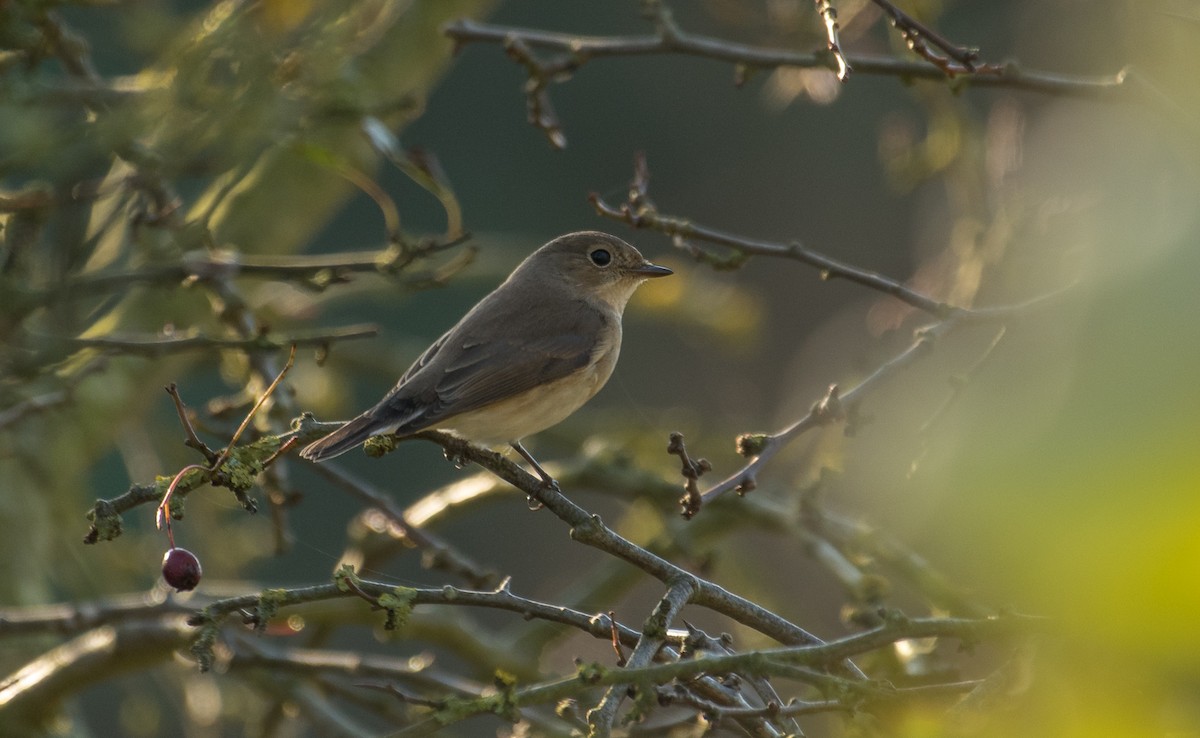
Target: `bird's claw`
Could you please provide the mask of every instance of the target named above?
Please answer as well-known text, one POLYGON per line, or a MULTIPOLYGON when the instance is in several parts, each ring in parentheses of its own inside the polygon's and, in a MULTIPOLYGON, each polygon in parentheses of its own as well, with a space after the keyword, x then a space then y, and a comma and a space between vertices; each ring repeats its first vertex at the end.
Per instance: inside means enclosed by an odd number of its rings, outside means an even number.
MULTIPOLYGON (((561 487, 557 481, 551 477, 544 477, 540 479, 539 486, 541 490, 554 492, 560 494, 562 493, 561 487)), ((528 508, 532 511, 540 510, 544 507, 544 503, 534 494, 527 495, 527 502, 528 508)))

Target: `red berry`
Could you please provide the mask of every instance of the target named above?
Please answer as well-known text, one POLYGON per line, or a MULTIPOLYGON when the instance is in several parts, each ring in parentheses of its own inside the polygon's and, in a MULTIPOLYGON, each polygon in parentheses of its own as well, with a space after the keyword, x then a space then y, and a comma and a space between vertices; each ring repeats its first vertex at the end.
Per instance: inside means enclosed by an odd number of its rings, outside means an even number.
POLYGON ((181 548, 171 548, 164 554, 162 569, 162 574, 166 583, 178 591, 189 591, 195 588, 200 581, 202 572, 200 563, 197 557, 191 552, 181 548))

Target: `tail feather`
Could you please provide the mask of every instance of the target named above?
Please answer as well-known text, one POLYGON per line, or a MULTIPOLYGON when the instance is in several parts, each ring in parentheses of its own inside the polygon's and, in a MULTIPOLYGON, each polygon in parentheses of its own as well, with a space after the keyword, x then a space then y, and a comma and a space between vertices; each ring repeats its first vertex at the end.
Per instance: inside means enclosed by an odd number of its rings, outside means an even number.
POLYGON ((350 450, 355 447, 361 445, 379 430, 377 420, 369 415, 362 415, 348 422, 338 429, 321 439, 307 446, 300 452, 300 456, 311 461, 318 462, 335 457, 350 450))

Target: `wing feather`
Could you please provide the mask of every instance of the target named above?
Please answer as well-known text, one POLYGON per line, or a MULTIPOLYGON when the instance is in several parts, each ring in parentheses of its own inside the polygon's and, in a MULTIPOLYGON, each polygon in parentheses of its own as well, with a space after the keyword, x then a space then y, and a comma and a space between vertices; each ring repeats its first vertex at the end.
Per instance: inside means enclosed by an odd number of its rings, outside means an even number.
POLYGON ((586 367, 592 362, 603 327, 611 318, 586 302, 576 301, 564 309, 534 320, 527 314, 514 315, 503 310, 485 311, 483 302, 473 311, 481 320, 469 321, 465 318, 430 347, 405 374, 394 390, 370 412, 382 424, 396 424, 396 433, 412 433, 435 426, 445 420, 521 394, 539 385, 563 378, 586 367), (524 335, 511 330, 512 321, 531 327, 524 335))

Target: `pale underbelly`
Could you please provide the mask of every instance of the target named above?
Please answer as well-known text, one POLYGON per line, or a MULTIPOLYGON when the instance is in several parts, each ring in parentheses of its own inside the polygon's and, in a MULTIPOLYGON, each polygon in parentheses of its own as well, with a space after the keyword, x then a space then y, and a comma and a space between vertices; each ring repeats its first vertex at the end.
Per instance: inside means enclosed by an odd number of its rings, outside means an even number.
POLYGON ((519 440, 557 424, 567 418, 596 394, 609 376, 600 366, 592 365, 570 376, 547 384, 513 398, 503 400, 473 411, 452 417, 438 424, 435 428, 485 446, 494 446, 519 440))

